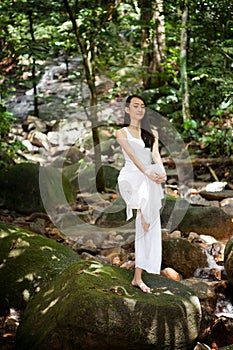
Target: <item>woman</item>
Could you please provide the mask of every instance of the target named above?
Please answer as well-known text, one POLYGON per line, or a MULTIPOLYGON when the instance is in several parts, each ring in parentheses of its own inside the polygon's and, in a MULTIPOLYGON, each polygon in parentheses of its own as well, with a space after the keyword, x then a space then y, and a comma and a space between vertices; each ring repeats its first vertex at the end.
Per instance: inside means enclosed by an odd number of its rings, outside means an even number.
POLYGON ((116 131, 116 138, 122 149, 125 160, 125 164, 120 173, 118 179, 119 189, 122 197, 125 201, 127 206, 127 221, 132 217, 132 209, 137 209, 135 243, 135 271, 132 283, 133 286, 138 287, 145 293, 150 293, 151 289, 142 281, 142 273, 144 269, 149 273, 159 274, 161 266, 161 230, 160 215, 161 201, 163 197, 163 192, 161 184, 166 181, 166 175, 158 149, 158 138, 152 132, 147 117, 145 101, 139 96, 133 95, 128 97, 126 101, 124 127, 116 131))

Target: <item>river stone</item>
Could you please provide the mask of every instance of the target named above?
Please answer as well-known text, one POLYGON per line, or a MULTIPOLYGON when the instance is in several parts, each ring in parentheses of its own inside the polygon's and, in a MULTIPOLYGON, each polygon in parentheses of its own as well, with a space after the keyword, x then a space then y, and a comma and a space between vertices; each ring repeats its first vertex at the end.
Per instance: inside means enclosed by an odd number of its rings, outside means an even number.
POLYGON ((183 198, 178 198, 176 199, 166 195, 164 204, 161 215, 162 226, 172 231, 178 229, 184 233, 195 232, 199 234, 209 235, 216 238, 218 240, 231 237, 233 234, 233 225, 232 216, 230 216, 221 209, 221 208, 209 206, 210 207, 202 206, 191 205, 183 198))
POLYGON ((233 286, 233 237, 231 237, 228 241, 225 247, 224 252, 224 266, 227 276, 228 279, 231 285, 233 286))
POLYGON ((220 191, 212 191, 214 192, 208 191, 201 191, 199 192, 202 197, 206 199, 211 201, 214 200, 221 201, 227 198, 233 198, 233 190, 224 190, 220 191))
POLYGON ((171 267, 179 273, 185 278, 189 278, 193 276, 197 268, 201 267, 205 267, 207 264, 207 257, 205 253, 199 248, 185 239, 183 238, 169 238, 164 240, 163 241, 163 246, 162 257, 164 267, 171 267))
MULTIPOLYGON (((26 214, 30 214, 36 212, 44 211, 44 205, 41 199, 41 191, 42 187, 48 198, 54 198, 53 202, 55 205, 59 204, 60 198, 59 199, 57 189, 60 184, 60 175, 59 171, 51 167, 42 167, 44 175, 41 182, 39 180, 40 167, 38 164, 26 163, 20 163, 6 170, 5 169, 0 172, 0 199, 2 203, 6 208, 26 214)), ((73 187, 64 175, 62 181, 62 189, 68 202, 73 202, 76 197, 76 193, 73 187)))
POLYGON ((221 208, 216 207, 212 207, 190 206, 188 209, 186 214, 183 219, 177 227, 183 232, 188 232, 192 231, 198 233, 198 234, 209 235, 219 240, 233 236, 233 223, 232 218, 225 213, 221 208))
POLYGON ((80 259, 77 253, 65 246, 47 238, 35 233, 11 226, 0 224, 0 279, 1 283, 0 294, 0 311, 10 308, 24 308, 27 303, 42 286, 47 284, 49 281, 60 273, 72 263, 80 259))
MULTIPOLYGON (((63 173, 75 187, 77 189, 82 193, 89 192, 96 192, 96 183, 95 166, 92 162, 88 164, 82 164, 81 166, 78 164, 73 164, 69 166, 64 167, 63 173)), ((102 165, 105 186, 107 189, 116 190, 117 178, 119 174, 119 170, 117 170, 114 166, 108 165, 102 165)))
POLYGON ((35 297, 28 305, 23 315, 19 328, 16 341, 17 350, 33 349, 38 350, 64 349, 69 350, 77 349, 88 350, 120 350, 154 349, 158 350, 167 349, 192 349, 199 332, 201 317, 201 310, 199 300, 192 290, 179 283, 157 275, 144 274, 145 281, 153 290, 152 294, 147 294, 132 286, 130 282, 133 276, 133 272, 122 268, 91 261, 80 261, 70 266, 39 293, 35 297))

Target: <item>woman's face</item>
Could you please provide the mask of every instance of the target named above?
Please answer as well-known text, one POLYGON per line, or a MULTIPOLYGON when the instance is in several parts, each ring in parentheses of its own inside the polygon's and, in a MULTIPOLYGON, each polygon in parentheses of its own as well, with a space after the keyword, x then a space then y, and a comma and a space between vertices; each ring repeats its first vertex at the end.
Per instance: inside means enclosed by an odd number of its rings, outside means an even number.
POLYGON ((145 114, 146 108, 145 104, 144 103, 140 98, 134 97, 133 97, 130 102, 129 106, 125 108, 125 111, 130 115, 130 119, 138 120, 138 121, 142 120, 145 114))

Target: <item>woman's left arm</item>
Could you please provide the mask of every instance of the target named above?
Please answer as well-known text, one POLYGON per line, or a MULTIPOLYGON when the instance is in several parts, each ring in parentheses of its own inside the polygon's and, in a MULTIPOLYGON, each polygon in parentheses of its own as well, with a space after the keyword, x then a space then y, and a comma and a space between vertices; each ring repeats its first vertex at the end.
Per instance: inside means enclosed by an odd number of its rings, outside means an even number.
POLYGON ((155 135, 155 138, 152 150, 152 158, 155 163, 159 164, 163 171, 163 174, 160 174, 160 180, 163 182, 165 182, 167 177, 166 178, 166 173, 161 157, 159 152, 159 148, 158 135, 155 135))

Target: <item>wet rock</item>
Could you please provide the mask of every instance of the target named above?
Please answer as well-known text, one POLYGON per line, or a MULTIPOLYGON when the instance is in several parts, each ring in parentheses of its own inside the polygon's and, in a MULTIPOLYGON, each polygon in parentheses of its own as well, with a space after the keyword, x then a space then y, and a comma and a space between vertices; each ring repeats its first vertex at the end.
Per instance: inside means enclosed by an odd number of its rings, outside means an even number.
POLYGON ((47 122, 40 119, 34 116, 28 116, 26 120, 22 122, 22 128, 25 132, 29 132, 36 129, 38 131, 43 133, 47 133, 51 126, 47 122))
POLYGON ((5 207, 9 209, 16 210, 24 213, 29 214, 36 211, 37 212, 44 210, 42 202, 40 197, 39 180, 39 165, 26 163, 22 163, 12 167, 8 170, 2 170, 0 174, 0 195, 5 207))
POLYGON ((193 244, 189 242, 183 238, 170 238, 163 241, 162 263, 164 267, 171 267, 179 273, 185 278, 192 277, 197 268, 206 266, 207 260, 206 254, 193 244))
POLYGON ((81 245, 79 249, 79 253, 86 252, 88 252, 93 255, 96 255, 98 252, 97 246, 94 244, 93 240, 90 239, 86 241, 85 244, 81 245))
POLYGON ((187 211, 187 212, 182 220, 179 224, 178 227, 182 232, 186 232, 193 231, 199 234, 208 235, 212 236, 218 240, 231 237, 233 233, 233 222, 230 216, 227 215, 221 208, 213 207, 196 207, 190 206, 187 211))
POLYGON ((84 158, 85 154, 78 149, 78 148, 74 146, 70 148, 61 156, 65 158, 63 165, 63 166, 67 166, 69 165, 78 163, 80 160, 84 158))
POLYGON ((16 345, 18 350, 25 349, 72 349, 81 347, 86 350, 93 349, 99 350, 118 349, 126 350, 149 349, 153 348, 160 349, 191 349, 197 337, 201 318, 199 300, 191 290, 174 281, 165 278, 145 274, 145 282, 154 289, 151 294, 147 294, 132 286, 130 282, 133 276, 133 272, 122 268, 85 261, 72 265, 39 293, 35 297, 30 303, 25 311, 17 334, 16 345))
POLYGON ((224 254, 224 265, 228 279, 231 285, 233 286, 233 237, 231 237, 228 241, 225 247, 224 254))
POLYGON ((38 147, 42 147, 46 150, 49 151, 51 147, 50 143, 46 135, 46 134, 43 133, 36 130, 32 130, 28 135, 28 139, 31 143, 34 146, 38 147))
POLYGON ((192 231, 200 235, 209 235, 219 240, 223 238, 229 238, 233 233, 233 224, 232 217, 227 214, 220 208, 213 206, 200 206, 190 205, 189 202, 182 198, 177 199, 167 196, 162 210, 161 216, 162 224, 164 228, 168 228, 171 232, 177 229, 184 233, 188 233, 192 231))
POLYGON ((217 191, 215 192, 207 191, 201 191, 199 192, 202 197, 206 199, 211 201, 213 200, 222 201, 224 199, 228 198, 232 198, 233 196, 233 190, 225 190, 221 191, 217 191))
POLYGON ((209 283, 204 281, 192 278, 188 279, 184 279, 180 282, 188 287, 192 289, 198 297, 200 301, 203 310, 207 311, 209 313, 214 313, 215 309, 216 309, 217 299, 217 295, 215 291, 215 287, 209 283))
POLYGON ((232 318, 224 317, 223 316, 219 318, 218 319, 212 328, 211 337, 216 343, 220 348, 224 346, 233 344, 233 320, 232 318))
POLYGON ((220 203, 220 205, 222 209, 227 215, 232 216, 233 216, 233 198, 225 198, 227 199, 223 199, 220 203))

